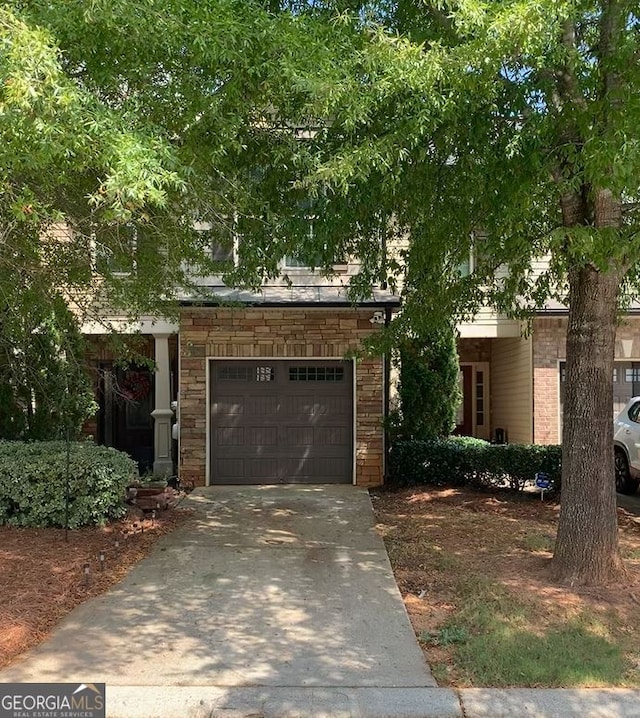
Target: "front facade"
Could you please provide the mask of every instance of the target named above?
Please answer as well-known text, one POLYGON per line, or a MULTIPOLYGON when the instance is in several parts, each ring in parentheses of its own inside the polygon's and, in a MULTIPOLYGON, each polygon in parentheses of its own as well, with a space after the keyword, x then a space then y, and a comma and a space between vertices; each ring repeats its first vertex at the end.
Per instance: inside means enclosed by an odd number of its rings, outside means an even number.
POLYGON ((96 440, 132 454, 141 470, 163 475, 178 474, 181 480, 197 486, 220 484, 341 483, 370 487, 383 483, 386 467, 385 420, 388 404, 388 367, 383 356, 362 356, 362 341, 388 322, 399 300, 388 292, 375 290, 369 299, 355 305, 347 298, 345 286, 318 283, 308 286, 272 285, 255 294, 234 291, 217 284, 205 303, 187 296, 182 302, 177 323, 146 319, 133 326, 123 321, 119 329, 135 338, 137 355, 152 359, 152 368, 138 365, 120 369, 100 326, 84 328, 90 336, 91 356, 100 411, 84 428, 96 440))
MULTIPOLYGON (((123 321, 121 331, 138 334, 138 353, 151 359, 153 365, 121 369, 101 338, 102 326, 88 327, 100 412, 85 428, 100 442, 128 452, 137 460, 141 470, 165 475, 178 473, 181 479, 194 484, 349 483, 370 487, 383 483, 386 471, 385 420, 388 413, 390 368, 384 357, 360 356, 361 341, 379 330, 399 307, 398 298, 379 288, 356 306, 347 299, 348 280, 358 265, 340 265, 338 276, 326 280, 301 267, 287 269, 294 282, 273 281, 256 293, 230 290, 217 278, 208 278, 209 298, 205 303, 185 295, 176 323, 147 318, 133 327, 123 321)), ((529 325, 483 310, 471 322, 458 325, 461 396, 456 433, 503 443, 560 443, 567 317, 565 308, 556 306, 538 314, 529 325)), ((613 417, 632 396, 640 394, 640 316, 630 313, 617 331, 613 417)))
POLYGON ((354 483, 363 487, 382 483, 384 474, 384 451, 385 371, 383 358, 351 358, 363 339, 375 330, 372 307, 290 307, 282 306, 237 308, 183 307, 180 319, 179 465, 181 478, 199 484, 320 483, 354 483))

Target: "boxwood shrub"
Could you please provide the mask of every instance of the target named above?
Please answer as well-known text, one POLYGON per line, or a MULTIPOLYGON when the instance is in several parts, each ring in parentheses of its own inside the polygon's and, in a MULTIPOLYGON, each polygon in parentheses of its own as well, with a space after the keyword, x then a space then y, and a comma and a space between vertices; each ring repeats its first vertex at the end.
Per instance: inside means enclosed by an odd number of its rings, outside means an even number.
MULTIPOLYGON (((0 441, 0 524, 27 527, 63 527, 65 523, 66 471, 67 459, 66 443, 61 441, 32 442, 0 441)), ((125 487, 137 473, 137 464, 125 453, 87 441, 70 443, 70 476, 69 528, 77 528, 85 525, 102 524, 123 515, 125 487)))
POLYGON ((557 445, 523 445, 519 444, 495 445, 479 439, 464 437, 453 437, 445 439, 425 441, 417 440, 396 441, 392 446, 390 453, 390 484, 400 487, 424 484, 437 485, 468 486, 476 488, 508 487, 517 490, 522 490, 527 482, 533 482, 537 472, 548 474, 551 482, 551 489, 556 492, 560 491, 561 447, 557 445))

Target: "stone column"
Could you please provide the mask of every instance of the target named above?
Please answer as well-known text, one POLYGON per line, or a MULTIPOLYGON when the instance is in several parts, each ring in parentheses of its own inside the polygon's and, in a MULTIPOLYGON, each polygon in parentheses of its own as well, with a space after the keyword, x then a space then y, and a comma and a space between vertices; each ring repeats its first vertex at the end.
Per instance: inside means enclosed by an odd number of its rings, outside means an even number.
POLYGON ((154 454, 153 473, 159 475, 171 475, 174 471, 172 456, 171 429, 173 413, 170 406, 170 372, 168 334, 153 334, 155 343, 155 361, 156 365, 155 384, 155 408, 151 415, 154 420, 154 454))

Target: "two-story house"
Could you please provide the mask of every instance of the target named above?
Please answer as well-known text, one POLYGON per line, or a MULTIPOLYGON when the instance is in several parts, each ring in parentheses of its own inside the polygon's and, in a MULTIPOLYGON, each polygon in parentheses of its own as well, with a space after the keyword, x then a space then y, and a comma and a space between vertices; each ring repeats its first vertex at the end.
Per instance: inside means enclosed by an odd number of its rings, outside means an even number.
MULTIPOLYGON (((155 361, 155 373, 143 368, 117 369, 99 324, 86 324, 84 332, 91 335, 100 412, 85 428, 99 441, 129 452, 142 466, 163 474, 173 473, 177 465, 181 478, 199 484, 306 482, 343 482, 369 486, 382 483, 385 475, 385 417, 389 407, 390 369, 385 358, 344 358, 359 348, 360 341, 389 321, 400 299, 381 287, 355 307, 347 297, 346 287, 359 266, 353 262, 335 267, 335 276, 326 279, 290 257, 284 260, 281 279, 268 281, 258 293, 229 289, 216 275, 203 280, 209 299, 187 294, 182 295, 178 321, 144 319, 134 326, 116 318, 112 322, 122 330, 139 334, 138 352, 155 361)), ((560 442, 567 313, 563 305, 551 303, 527 325, 483 309, 472 321, 459 324, 458 347, 462 396, 457 429, 458 434, 514 443, 556 443, 560 442)), ((619 328, 614 375, 614 413, 618 412, 630 397, 640 393, 640 307, 633 305, 619 328)))

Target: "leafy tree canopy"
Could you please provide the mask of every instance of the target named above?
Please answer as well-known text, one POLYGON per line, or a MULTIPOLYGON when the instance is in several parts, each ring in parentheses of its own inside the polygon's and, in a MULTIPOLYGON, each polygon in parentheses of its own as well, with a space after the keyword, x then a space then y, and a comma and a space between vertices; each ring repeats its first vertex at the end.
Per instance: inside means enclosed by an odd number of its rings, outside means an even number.
MULTIPOLYGON (((228 269, 230 283, 255 284, 278 271, 278 258, 293 252, 329 271, 333 262, 352 253, 364 262, 352 290, 365 295, 374 281, 404 282, 405 303, 399 328, 418 334, 433 315, 462 316, 473 312, 485 300, 514 315, 556 296, 569 303, 563 469, 563 509, 556 556, 559 577, 578 582, 607 580, 618 572, 610 421, 616 312, 624 290, 634 291, 638 277, 638 204, 640 177, 640 22, 637 2, 626 0, 318 0, 287 2, 268 0, 68 1, 28 0, 6 4, 3 59, 1 132, 12 152, 3 183, 2 225, 41 228, 28 217, 83 216, 86 223, 101 219, 99 243, 110 251, 121 239, 111 220, 131 220, 148 237, 156 274, 131 273, 121 283, 134 307, 144 305, 146 276, 167 292, 184 261, 205 272, 200 242, 189 230, 194 217, 210 223, 216 236, 228 242, 231 232, 241 233, 240 267, 228 269), (44 54, 49 74, 25 60, 20 32, 37 46, 28 55, 44 54), (89 196, 93 213, 63 210, 60 202, 89 196), (12 132, 28 137, 60 136, 54 143, 36 141, 22 162, 23 143, 12 132), (531 270, 533 258, 549 256, 550 270, 540 275, 531 270), (465 277, 457 269, 474 249, 476 269, 465 277), (390 251, 391 240, 402 240, 399 256, 390 251), (8 111, 20 114, 18 123, 4 122, 8 111), (577 530, 580 524, 592 528, 586 537, 577 530)), ((13 232, 12 252, 22 253, 37 244, 34 233, 13 232)), ((105 271, 105 285, 119 287, 105 271)))

